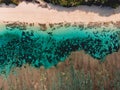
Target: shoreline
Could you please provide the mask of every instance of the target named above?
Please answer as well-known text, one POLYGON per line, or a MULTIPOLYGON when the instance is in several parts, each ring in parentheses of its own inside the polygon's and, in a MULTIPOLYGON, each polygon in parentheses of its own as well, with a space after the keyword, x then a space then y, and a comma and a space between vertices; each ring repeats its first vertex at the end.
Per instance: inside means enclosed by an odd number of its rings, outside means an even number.
POLYGON ((8 8, 4 7, 0 8, 0 22, 9 22, 7 21, 16 22, 30 23, 39 24, 37 23, 44 24, 53 24, 66 23, 70 23, 74 24, 76 23, 81 25, 82 24, 90 26, 95 26, 95 25, 99 26, 104 23, 106 27, 107 25, 108 27, 109 23, 115 24, 118 27, 120 27, 120 7, 119 7, 116 9, 106 8, 94 6, 88 7, 90 6, 82 6, 67 8, 58 6, 54 6, 50 4, 49 3, 47 8, 38 7, 38 5, 36 4, 22 2, 17 6, 13 8, 14 7, 10 7, 8 8))
POLYGON ((28 26, 29 27, 35 27, 39 28, 44 31, 50 28, 53 29, 51 28, 55 29, 53 28, 66 27, 73 26, 74 27, 78 27, 82 28, 80 27, 85 28, 113 28, 120 29, 120 21, 116 22, 90 22, 87 24, 86 24, 82 22, 66 23, 68 22, 64 23, 66 22, 56 23, 49 23, 45 24, 41 23, 34 23, 26 22, 12 21, 2 21, 4 22, 0 22, 0 25, 1 27, 4 26, 7 28, 7 27, 12 29, 13 28, 19 27, 24 29, 22 30, 26 30, 28 26))

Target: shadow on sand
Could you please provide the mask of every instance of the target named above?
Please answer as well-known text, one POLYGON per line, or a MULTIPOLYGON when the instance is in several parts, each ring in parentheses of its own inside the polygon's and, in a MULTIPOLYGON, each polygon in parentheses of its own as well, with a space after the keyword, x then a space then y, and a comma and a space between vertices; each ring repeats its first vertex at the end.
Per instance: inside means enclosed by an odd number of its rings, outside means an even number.
MULTIPOLYGON (((118 8, 114 9, 109 7, 95 6, 94 5, 92 6, 87 6, 83 5, 75 7, 69 7, 69 8, 56 5, 48 4, 46 4, 48 5, 44 8, 47 8, 51 10, 55 10, 61 12, 69 12, 67 13, 72 12, 77 10, 78 11, 83 11, 87 13, 91 12, 96 13, 97 13, 101 16, 105 16, 106 17, 111 16, 111 15, 120 13, 120 5, 118 8)), ((6 6, 3 2, 1 5, 0 3, 0 8, 13 8, 17 7, 17 6, 13 4, 7 5, 6 6)), ((40 3, 43 4, 45 4, 46 6, 45 2, 40 3)), ((40 6, 36 3, 32 3, 38 5, 38 7, 40 6)), ((26 4, 29 4, 27 1, 26 4)), ((41 5, 40 7, 42 7, 41 5)))
POLYGON ((58 11, 61 12, 63 11, 64 13, 64 11, 69 13, 70 12, 78 10, 83 11, 87 13, 91 12, 96 13, 97 13, 101 16, 106 16, 104 17, 110 16, 114 14, 120 13, 120 7, 116 8, 116 9, 108 7, 96 6, 92 5, 94 6, 87 6, 83 5, 75 7, 72 7, 68 8, 55 5, 49 4, 48 5, 50 8, 58 11))

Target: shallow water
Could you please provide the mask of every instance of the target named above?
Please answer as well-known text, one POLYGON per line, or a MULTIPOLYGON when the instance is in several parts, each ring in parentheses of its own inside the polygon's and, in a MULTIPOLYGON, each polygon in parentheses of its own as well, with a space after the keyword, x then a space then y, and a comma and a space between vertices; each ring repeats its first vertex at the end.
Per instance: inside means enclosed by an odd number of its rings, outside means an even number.
POLYGON ((45 68, 49 68, 56 65, 60 62, 65 60, 72 51, 78 51, 83 50, 88 54, 94 58, 101 61, 104 61, 107 55, 118 51, 120 46, 120 29, 107 27, 108 28, 103 27, 99 28, 85 28, 74 26, 71 26, 67 27, 51 28, 47 29, 49 30, 43 31, 36 27, 28 28, 25 30, 21 30, 19 27, 11 29, 7 28, 1 28, 0 33, 0 73, 4 71, 4 72, 9 73, 12 67, 21 67, 22 65, 27 63, 34 67, 38 68, 39 67, 43 65, 45 68))

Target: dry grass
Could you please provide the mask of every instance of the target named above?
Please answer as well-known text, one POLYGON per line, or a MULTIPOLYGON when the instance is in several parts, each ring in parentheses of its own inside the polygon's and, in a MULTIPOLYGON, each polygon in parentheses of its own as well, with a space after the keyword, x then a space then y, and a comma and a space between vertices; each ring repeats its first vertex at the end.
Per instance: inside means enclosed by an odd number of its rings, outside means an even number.
POLYGON ((1 89, 0 90, 120 90, 120 51, 112 54, 107 57, 105 62, 104 63, 100 63, 99 61, 93 59, 93 58, 81 51, 82 52, 75 52, 70 55, 65 62, 63 62, 59 63, 56 67, 53 67, 47 70, 42 67, 38 69, 33 68, 28 65, 25 65, 21 68, 16 68, 11 71, 10 75, 6 78, 0 77, 0 85, 1 89))

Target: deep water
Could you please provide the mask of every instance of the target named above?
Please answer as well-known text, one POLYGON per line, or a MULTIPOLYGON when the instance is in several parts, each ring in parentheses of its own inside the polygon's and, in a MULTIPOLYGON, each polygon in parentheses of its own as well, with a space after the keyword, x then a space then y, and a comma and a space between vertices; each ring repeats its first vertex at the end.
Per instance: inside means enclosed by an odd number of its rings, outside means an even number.
POLYGON ((0 73, 4 72, 9 73, 12 67, 21 67, 22 65, 27 63, 34 67, 38 68, 43 65, 45 68, 49 68, 56 65, 60 62, 65 60, 72 51, 78 51, 83 50, 88 54, 94 58, 101 61, 105 60, 105 58, 107 55, 118 51, 120 46, 120 29, 114 28, 108 28, 103 27, 99 28, 86 28, 74 26, 69 26, 69 27, 49 28, 48 30, 44 31, 40 30, 39 28, 33 27, 28 27, 25 30, 18 27, 14 28, 7 28, 5 27, 0 29, 0 73))

